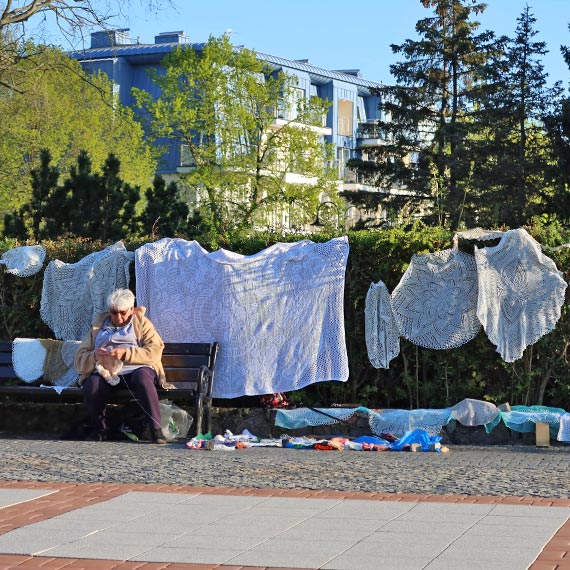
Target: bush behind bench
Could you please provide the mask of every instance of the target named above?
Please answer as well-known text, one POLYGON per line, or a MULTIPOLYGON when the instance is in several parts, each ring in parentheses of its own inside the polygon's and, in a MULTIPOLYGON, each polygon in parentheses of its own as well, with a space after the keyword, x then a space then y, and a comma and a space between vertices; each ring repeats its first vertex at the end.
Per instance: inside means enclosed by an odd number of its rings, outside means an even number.
MULTIPOLYGON (((376 370, 369 362, 365 345, 364 312, 366 294, 372 282, 384 281, 390 291, 397 285, 414 254, 439 251, 450 247, 452 236, 446 229, 417 224, 412 227, 369 231, 348 232, 350 251, 346 276, 345 299, 345 326, 350 369, 350 377, 348 383, 328 382, 316 384, 289 395, 293 401, 307 405, 358 404, 373 408, 439 408, 455 404, 465 398, 488 400, 497 404, 507 401, 513 404, 541 404, 570 410, 570 385, 566 354, 570 341, 570 317, 568 307, 568 292, 561 318, 555 330, 527 349, 522 359, 510 364, 503 362, 482 330, 476 338, 460 348, 442 351, 423 349, 401 339, 401 354, 391 362, 390 370, 376 370)), ((19 278, 0 270, 0 339, 12 339, 16 337, 53 338, 53 333, 42 321, 39 313, 41 298, 43 271, 31 277, 19 278)), ((278 234, 252 233, 248 236, 235 237, 223 244, 224 248, 246 255, 254 254, 277 242, 298 240, 306 237, 315 241, 325 241, 340 234, 324 233, 308 236, 285 236, 278 234)), ((101 250, 109 244, 78 238, 68 238, 57 241, 42 242, 47 252, 46 264, 54 258, 73 264, 90 253, 101 250)), ((570 248, 563 248, 557 251, 544 250, 553 259, 568 282, 570 275, 570 248)), ((539 226, 528 229, 542 245, 557 245, 563 239, 557 231, 548 231, 539 226)), ((10 239, 0 240, 0 253, 22 244, 10 239)), ((151 239, 125 242, 126 248, 133 251, 151 239)))

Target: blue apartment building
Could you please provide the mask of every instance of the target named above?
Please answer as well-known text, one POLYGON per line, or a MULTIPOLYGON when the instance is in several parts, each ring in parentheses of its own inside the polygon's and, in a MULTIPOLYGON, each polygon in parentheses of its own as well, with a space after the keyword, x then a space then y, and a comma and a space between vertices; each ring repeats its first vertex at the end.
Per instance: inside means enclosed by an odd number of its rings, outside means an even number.
MULTIPOLYGON (((359 70, 328 70, 313 65, 307 60, 293 60, 257 52, 262 61, 297 78, 298 96, 308 98, 315 95, 333 102, 322 125, 321 133, 327 143, 332 143, 336 151, 339 185, 339 191, 376 190, 358 182, 355 175, 346 168, 346 162, 352 157, 365 157, 366 149, 384 143, 374 123, 381 117, 378 107, 379 98, 371 94, 370 89, 381 84, 362 78, 359 70)), ((73 52, 69 55, 78 61, 87 72, 104 72, 113 83, 113 88, 121 103, 126 106, 135 106, 131 90, 135 87, 159 96, 157 86, 151 81, 147 73, 150 68, 159 68, 164 57, 182 45, 190 45, 198 51, 205 44, 191 43, 182 31, 158 33, 151 45, 132 40, 128 29, 95 32, 91 34, 91 48, 73 52)), ((167 179, 176 178, 190 167, 190 157, 182 144, 171 143, 161 162, 158 172, 167 179)))

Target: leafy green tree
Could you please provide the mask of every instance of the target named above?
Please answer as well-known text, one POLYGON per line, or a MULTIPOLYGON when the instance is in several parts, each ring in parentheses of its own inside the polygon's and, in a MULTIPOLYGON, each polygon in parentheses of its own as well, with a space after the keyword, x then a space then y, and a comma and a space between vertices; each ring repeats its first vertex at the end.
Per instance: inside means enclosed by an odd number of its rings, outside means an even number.
POLYGON ((153 72, 152 79, 162 93, 156 100, 147 92, 135 89, 135 96, 139 106, 147 111, 152 131, 156 137, 185 145, 194 165, 182 180, 196 195, 201 214, 216 234, 223 234, 234 229, 258 225, 278 227, 282 216, 290 215, 290 224, 307 222, 314 214, 319 196, 324 193, 336 196, 334 171, 327 166, 332 158, 330 147, 324 143, 322 124, 323 116, 329 105, 319 98, 308 98, 295 87, 292 78, 265 65, 253 51, 232 46, 227 35, 217 38, 211 37, 199 52, 190 46, 182 46, 163 60, 164 73, 153 72))
POLYGON ((390 70, 396 81, 396 85, 386 85, 374 91, 381 99, 380 107, 383 117, 378 126, 386 135, 386 142, 372 152, 366 161, 352 161, 349 166, 362 174, 380 188, 389 190, 396 209, 402 208, 401 201, 420 203, 431 202, 434 219, 453 228, 459 225, 463 217, 463 205, 469 181, 471 165, 467 141, 471 132, 473 105, 479 73, 492 52, 497 49, 493 33, 488 31, 476 34, 479 23, 471 18, 484 11, 486 5, 466 0, 421 0, 424 7, 433 9, 433 16, 418 21, 416 25, 417 40, 408 39, 402 45, 391 45, 393 53, 403 56, 404 60, 390 66, 390 70))
POLYGON ((31 199, 30 172, 39 166, 41 149, 49 149, 53 166, 63 175, 67 173, 81 150, 86 150, 95 164, 102 164, 110 152, 121 160, 123 177, 129 183, 146 187, 152 179, 156 164, 151 145, 145 141, 142 126, 136 121, 132 110, 121 107, 113 98, 111 82, 104 75, 87 77, 77 62, 70 61, 60 50, 45 50, 41 58, 49 70, 37 71, 27 59, 18 64, 25 78, 25 88, 20 94, 0 87, 0 157, 0 219, 4 218, 4 213, 16 210, 31 199))
POLYGON ((485 96, 480 98, 478 112, 475 116, 475 125, 480 129, 478 137, 474 137, 472 142, 474 153, 472 183, 475 193, 471 215, 489 226, 503 224, 513 228, 527 223, 535 214, 544 212, 545 198, 548 194, 545 177, 550 161, 550 142, 545 130, 545 121, 550 117, 561 94, 560 82, 548 88, 546 75, 540 58, 547 53, 545 42, 533 41, 538 32, 533 28, 537 20, 526 6, 518 19, 515 37, 511 40, 507 40, 504 54, 489 65, 485 96))
POLYGON ((146 202, 146 206, 140 217, 143 233, 155 236, 170 237, 183 233, 187 230, 189 210, 188 205, 181 199, 177 183, 173 181, 167 185, 163 177, 157 174, 153 181, 153 186, 145 191, 146 202))
POLYGON ((58 238, 67 234, 108 242, 136 235, 138 231, 138 219, 136 215, 136 206, 140 198, 139 188, 125 183, 120 177, 120 161, 116 156, 109 154, 100 173, 93 173, 91 160, 87 152, 81 151, 77 159, 77 164, 71 168, 69 176, 59 187, 53 185, 58 170, 49 165, 49 153, 45 150, 42 154, 42 166, 32 172, 35 193, 32 202, 20 208, 19 212, 8 215, 5 232, 6 236, 26 239, 30 237, 37 240, 58 238))

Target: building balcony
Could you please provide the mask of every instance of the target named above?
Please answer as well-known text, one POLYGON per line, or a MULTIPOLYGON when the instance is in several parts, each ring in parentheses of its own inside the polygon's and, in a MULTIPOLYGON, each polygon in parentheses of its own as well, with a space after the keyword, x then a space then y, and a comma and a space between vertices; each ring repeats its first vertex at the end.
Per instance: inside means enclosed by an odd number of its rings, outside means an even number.
POLYGON ((385 144, 387 140, 386 133, 380 129, 375 121, 368 122, 359 122, 357 129, 357 142, 360 147, 370 147, 379 146, 385 144))

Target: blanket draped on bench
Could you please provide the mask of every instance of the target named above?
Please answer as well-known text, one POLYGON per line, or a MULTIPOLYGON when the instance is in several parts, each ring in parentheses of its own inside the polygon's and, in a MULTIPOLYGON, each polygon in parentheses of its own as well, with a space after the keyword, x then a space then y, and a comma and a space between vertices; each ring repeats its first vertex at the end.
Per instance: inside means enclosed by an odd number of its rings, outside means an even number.
POLYGON ((165 342, 220 342, 220 349, 213 397, 225 398, 291 391, 315 382, 348 379, 348 364, 343 321, 344 277, 349 248, 347 237, 340 237, 325 243, 314 243, 308 240, 276 244, 254 255, 246 256, 223 250, 209 253, 194 241, 167 238, 143 246, 135 252, 135 266, 138 302, 147 307, 148 315, 165 342))

